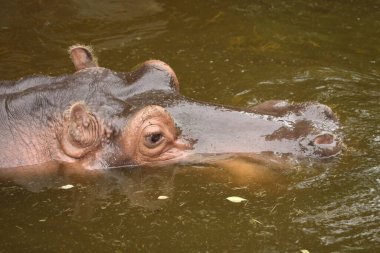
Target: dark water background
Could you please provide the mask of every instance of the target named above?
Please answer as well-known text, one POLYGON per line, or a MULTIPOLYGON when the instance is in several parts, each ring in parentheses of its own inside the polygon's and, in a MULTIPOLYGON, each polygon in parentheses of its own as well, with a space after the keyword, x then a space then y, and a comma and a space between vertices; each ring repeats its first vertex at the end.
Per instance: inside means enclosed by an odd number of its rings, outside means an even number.
POLYGON ((380 252, 380 157, 380 1, 271 0, 180 1, 160 0, 120 1, 84 0, 20 0, 6 1, 0 0, 0 79, 17 79, 25 75, 40 74, 57 75, 74 72, 67 54, 68 46, 79 42, 93 45, 102 65, 118 71, 125 71, 148 59, 160 59, 170 64, 179 76, 182 93, 195 99, 237 106, 250 106, 269 99, 287 99, 291 101, 317 101, 331 106, 340 118, 347 148, 340 157, 320 162, 312 162, 297 166, 286 172, 275 172, 272 179, 262 178, 243 183, 216 166, 211 173, 207 165, 187 166, 173 166, 154 171, 142 168, 113 171, 101 176, 59 174, 52 176, 0 181, 0 252, 299 252, 303 249, 313 252, 380 252), (239 196, 249 201, 238 204, 226 201, 227 196, 239 196), (64 184, 73 184, 74 188, 67 190, 58 189, 64 184), (159 195, 169 196, 168 200, 156 200, 159 195))

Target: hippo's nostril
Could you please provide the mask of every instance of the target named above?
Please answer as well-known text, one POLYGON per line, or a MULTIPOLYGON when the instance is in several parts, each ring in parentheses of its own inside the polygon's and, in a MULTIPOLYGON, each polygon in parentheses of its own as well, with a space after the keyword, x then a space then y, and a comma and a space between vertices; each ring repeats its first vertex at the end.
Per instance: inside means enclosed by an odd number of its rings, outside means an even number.
POLYGON ((332 144, 334 141, 334 135, 326 133, 321 135, 320 135, 315 138, 314 140, 314 144, 318 145, 323 144, 332 144))

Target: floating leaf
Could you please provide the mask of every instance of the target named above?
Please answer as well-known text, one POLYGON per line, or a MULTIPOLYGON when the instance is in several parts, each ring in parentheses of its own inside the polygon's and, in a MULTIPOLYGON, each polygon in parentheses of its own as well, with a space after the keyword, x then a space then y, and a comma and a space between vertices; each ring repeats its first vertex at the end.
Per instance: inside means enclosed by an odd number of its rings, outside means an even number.
POLYGON ((164 195, 160 196, 156 199, 163 200, 170 198, 167 196, 162 196, 164 195))
POLYGON ((232 196, 230 197, 225 198, 231 202, 238 203, 245 201, 246 201, 248 200, 237 196, 232 196))
POLYGON ((61 186, 60 189, 64 189, 65 190, 73 188, 74 186, 70 184, 66 184, 68 185, 61 186))
POLYGON ((309 251, 305 249, 301 249, 301 251, 300 249, 301 253, 309 253, 309 251))

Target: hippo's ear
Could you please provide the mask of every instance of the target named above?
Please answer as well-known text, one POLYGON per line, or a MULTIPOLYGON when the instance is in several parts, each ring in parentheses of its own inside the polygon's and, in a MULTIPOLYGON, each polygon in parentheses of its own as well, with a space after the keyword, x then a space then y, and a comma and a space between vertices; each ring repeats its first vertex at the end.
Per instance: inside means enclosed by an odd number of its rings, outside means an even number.
POLYGON ((74 45, 69 48, 69 53, 76 70, 80 70, 91 67, 98 67, 97 58, 93 55, 93 51, 91 47, 82 45, 74 45))
POLYGON ((78 102, 73 104, 69 110, 65 112, 64 118, 64 130, 61 141, 61 145, 65 153, 69 156, 75 158, 80 158, 82 157, 91 151, 95 150, 99 145, 104 131, 101 125, 96 116, 89 111, 86 105, 82 102, 78 102))

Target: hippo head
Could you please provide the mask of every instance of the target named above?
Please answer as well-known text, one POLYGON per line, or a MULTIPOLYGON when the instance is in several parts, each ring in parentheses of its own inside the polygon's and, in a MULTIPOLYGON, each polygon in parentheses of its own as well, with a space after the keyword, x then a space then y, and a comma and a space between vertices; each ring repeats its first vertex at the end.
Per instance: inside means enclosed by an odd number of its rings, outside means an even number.
POLYGON ((105 121, 95 113, 91 112, 88 107, 84 102, 76 102, 65 113, 60 143, 63 153, 73 159, 84 161, 92 167, 95 165, 105 167, 120 165, 153 164, 158 162, 174 160, 183 156, 186 154, 185 150, 193 149, 190 143, 182 139, 179 131, 169 113, 162 106, 149 105, 130 113, 125 119, 109 123, 105 121))
MULTIPOLYGON (((149 164, 157 164, 165 162, 185 161, 208 156, 235 154, 243 155, 268 153, 280 155, 292 155, 298 157, 328 157, 336 155, 342 149, 338 131, 339 127, 335 116, 329 107, 318 103, 308 103, 294 104, 283 101, 269 101, 249 109, 235 108, 195 101, 180 95, 178 80, 171 68, 163 62, 154 60, 146 62, 134 71, 126 73, 118 73, 98 66, 95 58, 88 47, 75 46, 70 48, 70 54, 77 71, 72 77, 71 83, 75 83, 76 87, 82 85, 87 87, 90 83, 98 88, 92 97, 84 94, 79 95, 87 98, 82 101, 76 101, 65 112, 61 131, 59 135, 60 145, 63 155, 90 164, 99 164, 103 167, 149 164)), ((80 88, 77 93, 81 93, 80 88)))

